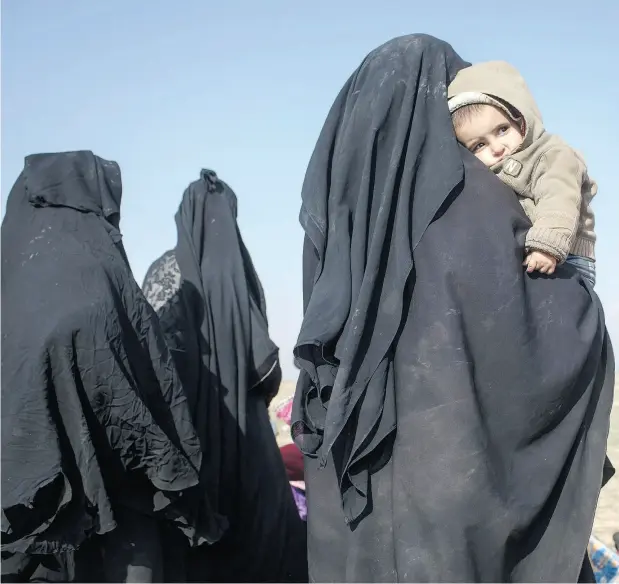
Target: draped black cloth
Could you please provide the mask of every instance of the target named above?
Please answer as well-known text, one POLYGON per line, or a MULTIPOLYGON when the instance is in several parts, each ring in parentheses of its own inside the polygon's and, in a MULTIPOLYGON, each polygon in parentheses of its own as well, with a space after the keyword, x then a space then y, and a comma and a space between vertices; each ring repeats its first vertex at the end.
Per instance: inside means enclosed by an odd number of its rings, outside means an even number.
POLYGON ((145 296, 156 309, 183 382, 204 456, 201 481, 214 512, 230 524, 221 541, 214 545, 200 548, 188 558, 186 579, 202 581, 286 581, 307 579, 305 526, 298 516, 284 467, 268 417, 267 402, 278 391, 281 378, 278 348, 270 338, 263 290, 238 228, 236 197, 231 188, 211 171, 203 170, 199 179, 187 187, 176 217, 178 238, 176 248, 167 252, 149 268, 143 286, 145 296))
POLYGON ((2 233, 2 558, 12 557, 16 565, 29 557, 71 553, 92 537, 120 533, 119 523, 130 525, 164 516, 176 521, 193 543, 216 538, 217 534, 195 532, 196 511, 185 505, 183 491, 198 484, 202 455, 186 398, 153 309, 144 298, 130 270, 119 233, 121 182, 119 166, 85 151, 29 156, 8 198, 2 233))
POLYGON ((395 38, 369 54, 343 88, 330 111, 307 170, 302 197, 301 223, 306 232, 303 269, 305 314, 295 352, 301 371, 293 409, 293 437, 305 455, 308 504, 308 550, 311 581, 577 581, 580 573, 602 479, 614 379, 614 363, 599 301, 591 287, 566 265, 554 277, 528 276, 522 268, 524 237, 530 225, 512 192, 456 142, 446 102, 446 85, 465 64, 446 43, 422 34, 395 38))

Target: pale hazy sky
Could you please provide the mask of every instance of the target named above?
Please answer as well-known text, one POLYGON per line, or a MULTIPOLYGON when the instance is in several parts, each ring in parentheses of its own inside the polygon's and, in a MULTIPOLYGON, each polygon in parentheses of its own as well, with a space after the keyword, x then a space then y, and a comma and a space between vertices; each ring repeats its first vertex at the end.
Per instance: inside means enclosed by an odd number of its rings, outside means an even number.
POLYGON ((619 249, 619 208, 617 152, 619 85, 617 75, 619 3, 609 0, 576 4, 554 0, 488 3, 447 0, 435 2, 343 0, 283 1, 213 0, 2 0, 2 204, 21 169, 25 155, 36 152, 87 149, 121 164, 124 186, 122 226, 127 251, 138 283, 153 259, 176 243, 174 215, 186 185, 197 178, 202 167, 212 168, 237 192, 241 230, 266 290, 272 336, 280 346, 285 378, 295 377, 291 354, 301 320, 301 231, 297 219, 304 171, 328 110, 345 80, 370 50, 395 36, 423 31, 449 41, 466 61, 508 59, 522 71, 535 95, 549 130, 560 134, 584 154, 600 189, 594 204, 598 222, 598 291, 604 302, 611 331, 619 337, 619 283, 616 266, 619 249))

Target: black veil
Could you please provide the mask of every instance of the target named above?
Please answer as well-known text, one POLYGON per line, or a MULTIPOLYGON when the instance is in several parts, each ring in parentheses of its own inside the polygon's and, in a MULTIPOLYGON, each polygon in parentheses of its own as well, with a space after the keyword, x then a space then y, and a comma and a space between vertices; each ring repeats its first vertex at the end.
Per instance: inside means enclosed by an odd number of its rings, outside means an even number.
POLYGON ((324 464, 332 451, 338 473, 346 520, 352 522, 366 509, 368 493, 367 457, 379 458, 396 427, 392 346, 404 317, 404 289, 413 268, 413 252, 441 205, 463 178, 463 167, 444 96, 449 83, 466 63, 445 43, 425 35, 410 35, 393 40, 370 53, 344 86, 331 109, 310 161, 303 187, 300 221, 307 234, 306 244, 317 256, 316 273, 303 275, 312 283, 295 352, 302 373, 293 421, 293 433, 300 448, 324 464), (357 430, 345 431, 348 423, 357 430))

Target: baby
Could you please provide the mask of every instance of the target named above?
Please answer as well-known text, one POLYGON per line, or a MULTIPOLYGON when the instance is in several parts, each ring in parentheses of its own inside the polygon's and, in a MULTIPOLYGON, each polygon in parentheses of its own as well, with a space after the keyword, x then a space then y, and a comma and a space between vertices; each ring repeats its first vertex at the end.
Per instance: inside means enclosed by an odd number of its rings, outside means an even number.
POLYGON ((557 263, 571 263, 593 286, 595 282, 595 248, 594 217, 590 203, 597 190, 596 183, 589 178, 584 160, 562 139, 545 131, 541 115, 525 82, 517 70, 507 63, 496 61, 474 65, 460 71, 448 89, 449 107, 458 140, 517 193, 520 203, 533 224, 527 234, 524 265, 529 273, 537 270, 545 274, 553 274, 557 263))

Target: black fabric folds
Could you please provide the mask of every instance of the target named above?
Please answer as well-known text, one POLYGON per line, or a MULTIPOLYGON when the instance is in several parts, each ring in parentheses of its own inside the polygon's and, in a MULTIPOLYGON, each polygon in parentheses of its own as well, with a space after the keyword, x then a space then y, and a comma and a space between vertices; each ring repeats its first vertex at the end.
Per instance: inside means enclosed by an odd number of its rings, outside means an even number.
POLYGON ((199 179, 188 186, 176 216, 178 239, 176 248, 166 253, 149 268, 143 286, 145 296, 156 309, 183 382, 204 455, 201 483, 215 512, 230 523, 223 539, 209 549, 200 549, 189 559, 187 579, 194 581, 279 581, 302 580, 307 578, 305 526, 298 516, 281 457, 268 417, 267 401, 278 392, 281 376, 277 347, 270 338, 263 290, 238 228, 236 197, 231 188, 211 171, 203 170, 199 179))
POLYGON ((175 519, 193 539, 194 513, 182 514, 184 489, 197 485, 202 456, 185 396, 157 319, 134 280, 124 253, 119 230, 121 182, 119 166, 85 151, 28 156, 24 168, 9 196, 2 231, 2 553, 50 554, 75 550, 90 536, 107 534, 116 528, 118 511, 121 506, 147 516, 161 514, 175 519))
POLYGON ((309 164, 303 187, 300 221, 319 259, 316 273, 309 276, 313 283, 294 354, 302 374, 295 404, 293 435, 304 454, 317 456, 323 466, 332 451, 340 483, 346 520, 351 523, 363 513, 368 503, 369 465, 380 459, 396 427, 392 346, 403 319, 404 289, 413 265, 412 253, 441 205, 463 178, 463 168, 445 100, 446 87, 465 64, 447 44, 425 35, 412 35, 393 40, 370 53, 342 89, 330 111, 309 164))
POLYGON ((305 316, 295 351, 301 370, 293 408, 293 437, 306 456, 310 581, 402 582, 575 581, 585 573, 583 561, 602 479, 614 381, 614 361, 599 300, 591 288, 570 266, 561 266, 554 277, 526 274, 522 267, 524 239, 530 224, 513 193, 457 142, 447 111, 445 86, 464 63, 442 42, 422 34, 396 38, 369 54, 335 101, 312 157, 304 184, 301 222, 306 232, 303 266, 305 316))

